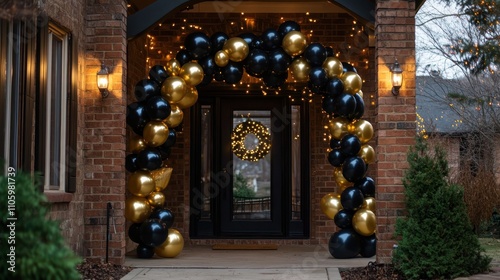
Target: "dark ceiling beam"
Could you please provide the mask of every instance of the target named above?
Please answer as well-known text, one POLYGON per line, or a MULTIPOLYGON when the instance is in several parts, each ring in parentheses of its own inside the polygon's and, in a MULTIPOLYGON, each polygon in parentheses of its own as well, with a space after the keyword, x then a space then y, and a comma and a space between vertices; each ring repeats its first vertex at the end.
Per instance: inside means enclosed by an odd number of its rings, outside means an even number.
POLYGON ((328 1, 338 5, 347 10, 351 12, 358 18, 371 23, 375 23, 375 10, 376 6, 374 0, 359 0, 355 1, 349 0, 330 0, 328 1))

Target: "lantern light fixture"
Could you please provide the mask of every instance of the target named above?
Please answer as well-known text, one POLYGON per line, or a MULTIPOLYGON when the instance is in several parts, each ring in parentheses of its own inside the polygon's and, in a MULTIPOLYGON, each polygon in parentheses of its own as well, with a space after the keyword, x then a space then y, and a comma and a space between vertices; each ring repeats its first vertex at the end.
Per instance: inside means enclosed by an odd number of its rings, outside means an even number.
POLYGON ((391 74, 392 86, 393 86, 392 90, 392 94, 395 96, 399 95, 399 89, 400 89, 402 85, 403 75, 402 76, 403 71, 398 62, 396 58, 395 61, 393 65, 390 70, 391 70, 392 76, 391 74))
POLYGON ((97 86, 103 98, 107 97, 109 94, 108 85, 109 87, 109 71, 108 67, 103 64, 101 64, 101 69, 97 72, 96 76, 97 80, 97 86))

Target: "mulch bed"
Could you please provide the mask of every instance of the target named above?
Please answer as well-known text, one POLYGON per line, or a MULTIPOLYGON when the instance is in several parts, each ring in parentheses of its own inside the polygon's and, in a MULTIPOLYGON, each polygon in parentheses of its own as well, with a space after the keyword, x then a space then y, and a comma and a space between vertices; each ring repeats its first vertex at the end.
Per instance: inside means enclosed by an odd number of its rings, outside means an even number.
POLYGON ((400 274, 395 269, 392 264, 378 264, 375 262, 370 262, 366 267, 362 267, 346 269, 341 269, 340 272, 342 280, 383 280, 387 279, 394 280, 404 280, 405 278, 400 274))
POLYGON ((82 276, 82 280, 119 280, 127 274, 132 270, 132 268, 125 266, 118 265, 110 263, 106 263, 98 261, 90 260, 86 260, 78 265, 77 269, 82 276))

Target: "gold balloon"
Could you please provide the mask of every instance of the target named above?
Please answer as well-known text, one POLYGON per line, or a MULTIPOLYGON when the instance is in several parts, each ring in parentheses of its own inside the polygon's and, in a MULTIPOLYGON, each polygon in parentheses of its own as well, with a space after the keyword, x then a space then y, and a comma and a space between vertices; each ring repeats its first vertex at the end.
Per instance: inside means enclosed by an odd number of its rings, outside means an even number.
POLYGON ((188 108, 192 106, 197 102, 198 98, 198 92, 196 88, 194 87, 190 87, 192 88, 188 89, 186 95, 179 101, 175 103, 180 109, 184 109, 188 108))
POLYGON ((363 206, 362 205, 361 209, 364 209, 372 211, 374 214, 376 211, 376 203, 375 198, 371 197, 368 197, 364 199, 363 206))
POLYGON ((369 236, 375 233, 376 229, 376 217, 374 213, 372 211, 364 209, 358 209, 353 216, 352 223, 354 228, 356 232, 364 236, 369 236))
POLYGON ((221 50, 217 52, 216 53, 214 57, 215 64, 220 67, 224 67, 228 64, 229 60, 229 56, 225 51, 221 50))
POLYGON ((373 127, 370 122, 360 119, 349 125, 348 130, 349 128, 349 133, 355 134, 359 139, 362 144, 366 144, 373 137, 374 133, 373 127))
POLYGON ((148 203, 153 207, 163 207, 163 206, 165 202, 165 196, 163 192, 151 192, 147 197, 148 203))
POLYGON ((299 82, 304 82, 309 80, 309 73, 311 68, 309 64, 305 58, 301 57, 294 60, 293 61, 290 65, 290 70, 291 74, 296 81, 299 82))
POLYGON ((161 167, 163 168, 156 169, 152 171, 151 170, 151 174, 155 184, 155 191, 159 192, 160 191, 164 190, 168 185, 173 169, 169 167, 161 167))
MULTIPOLYGON (((342 185, 338 185, 338 189, 337 190, 340 195, 346 188, 347 188, 351 186, 347 180, 346 181, 344 177, 345 183, 342 185)), ((342 176, 343 178, 343 175, 342 176)))
POLYGON ((350 94, 354 94, 360 91, 362 87, 362 79, 357 73, 349 71, 345 73, 341 77, 344 83, 344 91, 350 93, 350 94))
POLYGON ((134 135, 130 137, 128 143, 128 150, 132 152, 133 153, 138 153, 143 150, 146 146, 146 144, 143 138, 137 135, 134 135))
POLYGON ((142 197, 146 197, 155 189, 155 185, 154 181, 150 172, 146 170, 137 170, 129 176, 127 183, 127 187, 130 193, 131 193, 135 196, 142 197))
POLYGON ((332 137, 337 140, 341 140, 343 137, 349 133, 348 128, 349 124, 349 120, 347 118, 341 117, 337 117, 329 121, 328 127, 332 137))
POLYGON ((229 60, 236 62, 240 62, 242 61, 248 56, 250 48, 245 40, 239 37, 234 37, 229 39, 225 42, 222 50, 228 54, 229 60))
POLYGON ((149 146, 152 147, 157 147, 165 143, 168 138, 169 133, 169 129, 167 125, 162 121, 149 121, 145 126, 143 131, 143 135, 145 143, 149 146))
POLYGON ((172 102, 177 102, 181 100, 184 96, 189 88, 184 79, 181 78, 176 76, 171 76, 173 77, 168 77, 163 83, 161 90, 162 95, 167 101, 172 102))
POLYGON ((286 34, 282 41, 282 47, 286 53, 290 55, 291 56, 295 56, 299 55, 304 51, 307 46, 307 42, 306 37, 305 35, 298 31, 290 31, 290 32, 286 34))
POLYGON ((325 71, 326 71, 328 79, 329 78, 341 77, 343 73, 343 66, 340 60, 335 57, 327 57, 322 66, 325 71))
POLYGON ((166 64, 166 71, 169 76, 175 76, 179 75, 181 69, 181 65, 179 61, 176 59, 170 59, 166 64))
POLYGON ((176 257, 176 256, 180 254, 183 249, 184 245, 184 240, 181 234, 178 230, 174 229, 170 228, 172 229, 168 229, 168 233, 167 238, 162 244, 156 247, 155 248, 155 252, 159 257, 170 258, 176 257))
POLYGON ((322 198, 320 202, 320 206, 321 210, 329 219, 333 219, 337 213, 338 211, 342 210, 342 206, 338 194, 334 193, 329 193, 322 197, 322 198))
POLYGON ((180 107, 174 104, 171 104, 171 114, 163 121, 169 126, 167 127, 174 128, 176 127, 182 122, 183 118, 183 112, 180 107))
POLYGON ((376 161, 376 157, 375 152, 372 146, 365 144, 366 145, 362 145, 361 148, 360 152, 358 154, 365 162, 367 164, 371 164, 375 162, 376 161))
POLYGON ((126 219, 134 223, 141 223, 147 219, 151 213, 151 208, 146 198, 133 196, 131 196, 125 200, 125 208, 124 215, 126 219))
POLYGON ((361 90, 358 92, 357 93, 361 98, 362 100, 364 96, 364 95, 362 90, 361 90))
POLYGON ((347 187, 352 185, 352 183, 350 182, 343 176, 342 169, 341 167, 335 167, 334 170, 334 178, 339 188, 339 192, 343 191, 347 187))
POLYGON ((194 62, 188 62, 181 67, 181 70, 179 74, 180 77, 185 80, 186 84, 192 87, 193 87, 201 83, 204 77, 204 74, 203 69, 198 63, 194 62))

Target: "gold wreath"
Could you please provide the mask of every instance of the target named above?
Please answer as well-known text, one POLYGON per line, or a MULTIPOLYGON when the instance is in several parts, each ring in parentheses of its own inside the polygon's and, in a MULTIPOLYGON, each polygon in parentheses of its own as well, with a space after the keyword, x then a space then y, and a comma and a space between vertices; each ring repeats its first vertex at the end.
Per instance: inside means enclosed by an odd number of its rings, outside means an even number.
POLYGON ((261 123, 252 120, 248 120, 237 125, 233 130, 231 137, 231 144, 233 153, 238 157, 243 160, 253 161, 255 162, 266 156, 269 152, 271 148, 271 136, 268 128, 261 123), (254 149, 250 150, 247 149, 244 142, 246 137, 249 134, 254 134, 258 140, 258 144, 254 149))

